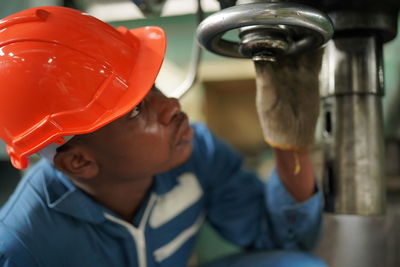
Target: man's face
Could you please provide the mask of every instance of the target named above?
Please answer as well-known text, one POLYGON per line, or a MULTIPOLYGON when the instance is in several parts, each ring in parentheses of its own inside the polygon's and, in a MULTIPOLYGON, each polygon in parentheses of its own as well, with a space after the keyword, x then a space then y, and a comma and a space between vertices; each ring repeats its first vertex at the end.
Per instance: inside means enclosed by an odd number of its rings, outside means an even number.
POLYGON ((147 178, 161 172, 167 171, 181 164, 187 160, 191 153, 192 147, 193 130, 190 126, 186 114, 181 111, 179 102, 176 99, 168 98, 161 93, 158 89, 153 88, 139 105, 135 107, 132 111, 120 118, 87 136, 87 145, 95 154, 96 161, 99 165, 101 175, 113 179, 121 179, 126 180, 147 178))

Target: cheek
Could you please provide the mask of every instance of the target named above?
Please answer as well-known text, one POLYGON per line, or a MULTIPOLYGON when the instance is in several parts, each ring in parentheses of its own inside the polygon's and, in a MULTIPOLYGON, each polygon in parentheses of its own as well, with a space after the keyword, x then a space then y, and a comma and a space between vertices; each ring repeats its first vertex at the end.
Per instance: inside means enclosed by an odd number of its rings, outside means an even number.
POLYGON ((150 175, 154 175, 158 173, 167 171, 178 165, 174 163, 176 158, 170 151, 170 146, 165 144, 166 143, 162 140, 155 138, 145 137, 140 143, 136 143, 123 160, 118 163, 120 169, 123 169, 125 173, 133 173, 136 175, 144 175, 142 176, 150 175))
MULTIPOLYGON (((132 135, 129 141, 129 147, 133 154, 133 156, 144 158, 148 160, 153 160, 159 159, 161 160, 170 156, 169 154, 171 147, 170 135, 158 127, 154 126, 154 127, 145 128, 147 129, 139 134, 132 135)), ((124 149, 127 149, 126 145, 124 149)))
POLYGON ((171 134, 165 126, 159 124, 155 118, 151 118, 146 121, 141 121, 140 125, 139 125, 132 130, 132 138, 140 141, 140 144, 145 144, 151 148, 156 146, 160 146, 162 147, 170 145, 171 134))
MULTIPOLYGON (((146 169, 153 167, 170 165, 169 162, 174 160, 172 159, 176 157, 172 147, 173 131, 169 128, 159 124, 152 118, 148 118, 145 120, 137 120, 135 124, 124 129, 119 132, 120 139, 116 140, 118 148, 116 148, 118 156, 113 159, 116 161, 118 157, 119 164, 118 162, 119 167, 135 169, 146 169)), ((111 139, 109 143, 114 143, 111 139)))

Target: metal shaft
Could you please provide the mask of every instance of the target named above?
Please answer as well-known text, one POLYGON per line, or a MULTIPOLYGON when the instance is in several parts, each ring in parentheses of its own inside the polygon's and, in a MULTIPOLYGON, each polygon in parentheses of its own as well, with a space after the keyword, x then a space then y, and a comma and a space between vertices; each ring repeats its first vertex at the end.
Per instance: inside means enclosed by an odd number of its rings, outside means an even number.
POLYGON ((363 37, 337 38, 327 44, 321 73, 322 93, 322 110, 324 118, 324 131, 323 135, 325 160, 324 183, 324 188, 326 199, 326 210, 342 214, 375 215, 384 213, 386 200, 385 192, 383 138, 383 126, 381 100, 383 93, 382 45, 373 35, 363 37))

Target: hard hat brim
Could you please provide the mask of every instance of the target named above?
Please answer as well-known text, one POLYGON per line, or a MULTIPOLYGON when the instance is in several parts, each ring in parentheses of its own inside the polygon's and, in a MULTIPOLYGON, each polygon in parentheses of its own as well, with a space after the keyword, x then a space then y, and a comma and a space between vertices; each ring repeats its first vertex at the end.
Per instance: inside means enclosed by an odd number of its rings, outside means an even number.
POLYGON ((166 37, 164 32, 161 28, 153 26, 149 26, 145 27, 128 30, 130 33, 140 39, 140 45, 137 53, 137 57, 135 67, 132 71, 128 81, 128 89, 115 106, 112 113, 107 116, 91 129, 88 129, 87 133, 92 132, 127 113, 140 103, 151 89, 154 84, 163 62, 166 48, 166 37))

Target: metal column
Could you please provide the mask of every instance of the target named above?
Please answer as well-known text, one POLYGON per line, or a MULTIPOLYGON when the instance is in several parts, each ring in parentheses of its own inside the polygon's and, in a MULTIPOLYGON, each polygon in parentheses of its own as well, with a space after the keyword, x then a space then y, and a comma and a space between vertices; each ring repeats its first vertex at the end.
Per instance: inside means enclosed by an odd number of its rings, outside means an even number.
POLYGON ((324 132, 323 132, 325 163, 324 176, 324 188, 326 199, 326 209, 332 212, 344 214, 375 215, 384 213, 386 199, 385 195, 383 126, 381 100, 383 93, 382 45, 376 37, 372 35, 358 37, 336 38, 328 43, 325 53, 321 73, 321 85, 322 105, 324 132))

